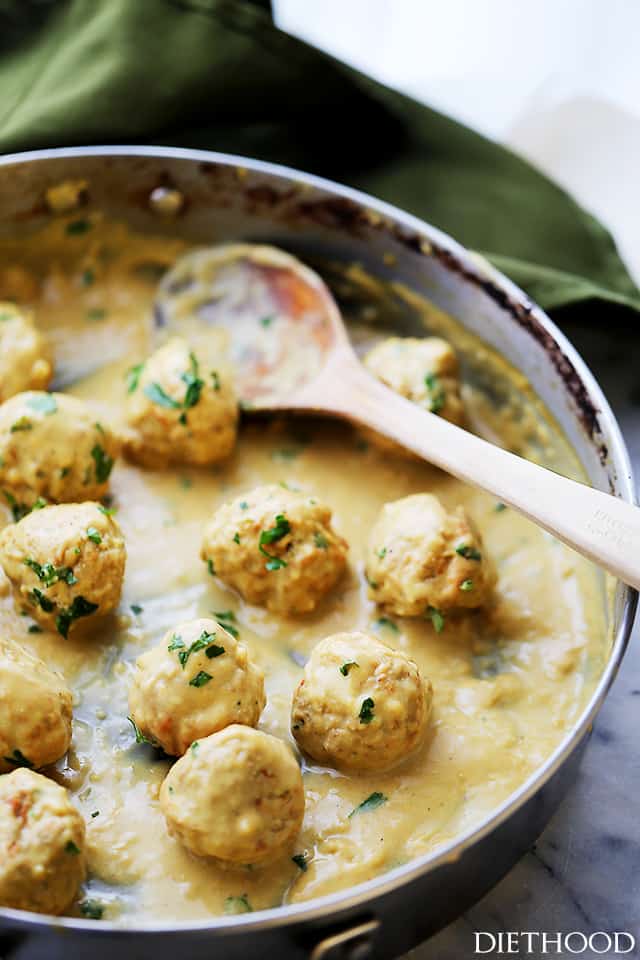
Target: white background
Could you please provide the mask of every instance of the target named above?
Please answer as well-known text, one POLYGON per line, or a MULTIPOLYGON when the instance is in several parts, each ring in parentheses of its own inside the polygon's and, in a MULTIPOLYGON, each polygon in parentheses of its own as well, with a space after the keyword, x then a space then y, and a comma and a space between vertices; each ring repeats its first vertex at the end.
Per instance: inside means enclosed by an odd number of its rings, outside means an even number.
POLYGON ((518 151, 567 188, 587 208, 609 226, 631 271, 640 282, 640 0, 384 0, 274 0, 276 25, 382 81, 458 119, 518 151))

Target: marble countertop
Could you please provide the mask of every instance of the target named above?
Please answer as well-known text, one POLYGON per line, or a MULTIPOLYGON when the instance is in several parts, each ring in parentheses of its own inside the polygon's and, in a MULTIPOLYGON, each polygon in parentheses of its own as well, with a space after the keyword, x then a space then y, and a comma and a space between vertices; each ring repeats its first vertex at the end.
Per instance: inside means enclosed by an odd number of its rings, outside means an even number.
MULTIPOLYGON (((596 721, 578 779, 537 844, 489 894, 466 914, 408 956, 413 960, 464 960, 475 956, 473 931, 536 931, 561 932, 630 931, 639 945, 628 957, 640 956, 640 753, 638 746, 638 716, 640 712, 640 620, 636 624, 621 670, 596 721)), ((636 360, 640 359, 640 331, 631 319, 618 325, 607 318, 606 324, 571 321, 562 326, 600 382, 618 418, 634 464, 636 479, 640 478, 640 382, 636 360)), ((577 955, 588 960, 599 955, 588 949, 577 955)), ((542 957, 539 947, 532 952, 512 955, 542 957)), ((600 941, 594 942, 596 949, 603 949, 600 941)))

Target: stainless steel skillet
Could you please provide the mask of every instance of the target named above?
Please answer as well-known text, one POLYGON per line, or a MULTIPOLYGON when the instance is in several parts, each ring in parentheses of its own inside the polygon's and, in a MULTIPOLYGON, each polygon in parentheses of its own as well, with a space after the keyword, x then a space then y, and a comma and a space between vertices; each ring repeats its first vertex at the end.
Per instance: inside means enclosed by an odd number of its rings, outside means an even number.
MULTIPOLYGON (((339 297, 348 287, 348 269, 354 263, 371 278, 398 281, 417 295, 427 297, 520 369, 564 430, 593 485, 633 502, 634 494, 628 456, 611 410, 588 369, 553 323, 512 284, 433 227, 365 195, 307 175, 242 158, 167 148, 110 147, 44 151, 0 159, 0 233, 18 234, 42 227, 50 215, 43 198, 48 187, 67 179, 87 180, 88 202, 112 218, 125 220, 136 228, 208 244, 235 239, 271 242, 327 268, 323 271, 339 297)), ((48 918, 0 909, 0 956, 70 958, 211 957, 348 957, 354 960, 398 955, 440 928, 476 900, 502 876, 535 840, 573 780, 591 725, 621 661, 630 631, 637 598, 635 592, 619 584, 609 605, 610 657, 596 690, 582 716, 547 763, 484 823, 436 854, 419 859, 350 890, 304 904, 187 926, 158 923, 132 928, 86 920, 48 918)), ((415 332, 420 323, 409 302, 392 301, 387 320, 403 333, 415 332)), ((369 299, 376 299, 376 284, 369 288, 369 299)))

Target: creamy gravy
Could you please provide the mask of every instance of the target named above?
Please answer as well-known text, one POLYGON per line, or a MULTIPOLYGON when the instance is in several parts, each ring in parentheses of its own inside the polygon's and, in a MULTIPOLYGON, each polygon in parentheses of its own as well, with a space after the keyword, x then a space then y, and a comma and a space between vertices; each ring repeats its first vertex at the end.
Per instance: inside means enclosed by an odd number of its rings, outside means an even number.
MULTIPOLYGON (((69 787, 87 822, 89 879, 85 893, 105 906, 103 917, 129 923, 148 920, 192 921, 250 905, 254 910, 308 899, 349 887, 441 846, 486 817, 543 762, 577 718, 598 678, 606 655, 602 592, 591 566, 513 511, 500 509, 493 499, 424 464, 383 453, 347 426, 319 421, 281 420, 243 424, 235 456, 215 469, 141 470, 120 460, 112 474, 113 505, 127 541, 127 568, 121 610, 95 630, 69 638, 28 632, 30 620, 16 612, 6 583, 0 601, 0 628, 63 672, 75 695, 73 748, 52 774, 69 787), (241 637, 265 672, 268 703, 259 726, 288 740, 290 698, 307 654, 321 637, 342 630, 367 630, 408 653, 434 685, 434 715, 425 749, 398 770, 383 775, 350 777, 309 765, 304 767, 307 809, 295 853, 306 855, 306 871, 287 858, 265 869, 224 870, 192 856, 167 834, 157 795, 170 761, 147 745, 137 745, 127 717, 127 693, 135 659, 176 622, 233 609, 241 637), (334 526, 350 542, 349 573, 313 616, 288 621, 246 604, 210 577, 199 557, 202 525, 220 503, 256 485, 277 481, 318 493, 334 510, 334 526), (478 524, 500 572, 495 604, 489 611, 449 617, 440 635, 428 621, 383 619, 367 596, 363 572, 364 547, 372 524, 384 502, 425 490, 437 494, 448 508, 463 503, 478 524), (375 791, 388 798, 384 804, 349 815, 375 791)), ((121 227, 101 223, 96 214, 86 229, 69 234, 60 220, 32 240, 0 242, 0 298, 12 297, 35 308, 38 322, 53 344, 59 385, 98 406, 101 415, 117 420, 125 395, 125 370, 149 352, 148 314, 159 272, 186 248, 180 241, 134 236, 121 227)), ((580 475, 577 465, 552 427, 518 423, 507 404, 496 412, 482 394, 467 386, 465 396, 474 428, 510 446, 522 446, 538 458, 550 434, 571 472, 580 475)))

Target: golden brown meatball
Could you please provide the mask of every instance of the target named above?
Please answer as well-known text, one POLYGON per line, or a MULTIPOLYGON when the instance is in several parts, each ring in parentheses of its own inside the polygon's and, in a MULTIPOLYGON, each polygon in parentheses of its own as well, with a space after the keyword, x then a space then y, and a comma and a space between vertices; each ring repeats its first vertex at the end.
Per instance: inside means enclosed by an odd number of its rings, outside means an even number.
POLYGON ((133 682, 128 696, 132 719, 142 734, 171 755, 182 755, 193 741, 207 736, 231 724, 255 726, 265 705, 263 673, 251 662, 246 646, 228 633, 216 620, 200 619, 179 624, 165 635, 161 644, 138 658, 133 682))
POLYGON ((52 368, 47 347, 42 336, 34 325, 31 312, 20 308, 9 302, 0 302, 0 404, 21 391, 46 389, 51 379, 52 368))
POLYGON ((85 877, 85 827, 83 819, 70 801, 65 789, 42 775, 27 769, 19 769, 0 778, 0 904, 7 907, 57 915, 62 913, 71 903, 85 877))
POLYGON ((404 654, 363 633, 353 632, 330 636, 318 643, 305 667, 304 674, 294 694, 291 718, 292 732, 302 750, 319 763, 354 772, 380 771, 394 766, 413 752, 423 741, 431 710, 432 690, 430 682, 423 680, 417 665, 404 654))
POLYGON ((41 505, 42 501, 65 502, 99 499, 107 492, 110 473, 119 448, 118 441, 107 427, 98 421, 92 409, 76 398, 59 393, 27 392, 15 396, 0 406, 0 487, 17 520, 35 505, 41 505))
POLYGON ((400 616, 422 616, 430 609, 437 611, 477 607, 486 603, 495 582, 495 570, 484 552, 481 538, 462 506, 449 514, 436 497, 429 494, 416 494, 386 504, 371 532, 366 562, 366 573, 369 584, 369 596, 389 611, 400 616))
POLYGON ((249 602, 267 607, 272 612, 286 615, 305 613, 314 609, 319 601, 336 583, 343 571, 346 563, 347 543, 331 528, 331 510, 306 494, 274 484, 260 487, 219 508, 205 528, 201 556, 208 564, 210 572, 235 589, 249 602))
POLYGON ((66 753, 71 740, 72 696, 62 677, 51 669, 41 660, 10 640, 0 638, 0 774, 22 766, 39 768, 57 761, 66 753))
POLYGON ((391 337, 376 345, 364 358, 364 364, 372 374, 400 395, 458 425, 464 422, 464 410, 460 394, 459 371, 457 357, 449 343, 437 337, 420 338, 407 338, 391 337))
POLYGON ((98 503, 86 502, 45 507, 29 514, 17 523, 6 527, 0 534, 0 563, 13 586, 20 607, 27 606, 35 619, 48 629, 54 629, 65 638, 78 620, 95 615, 105 615, 117 607, 120 598, 126 559, 125 544, 118 524, 98 503))
POLYGON ((162 467, 172 463, 211 464, 227 458, 236 444, 238 406, 229 372, 203 366, 185 340, 174 337, 156 351, 146 362, 135 367, 129 372, 129 393, 127 401, 126 419, 130 430, 125 442, 126 453, 133 459, 149 467, 162 467))
POLYGON ((303 783, 299 767, 289 746, 275 737, 247 726, 233 725, 192 744, 185 755, 175 763, 162 784, 160 802, 170 833, 175 836, 194 854, 213 857, 225 865, 261 864, 287 852, 301 828, 305 805, 303 783))

